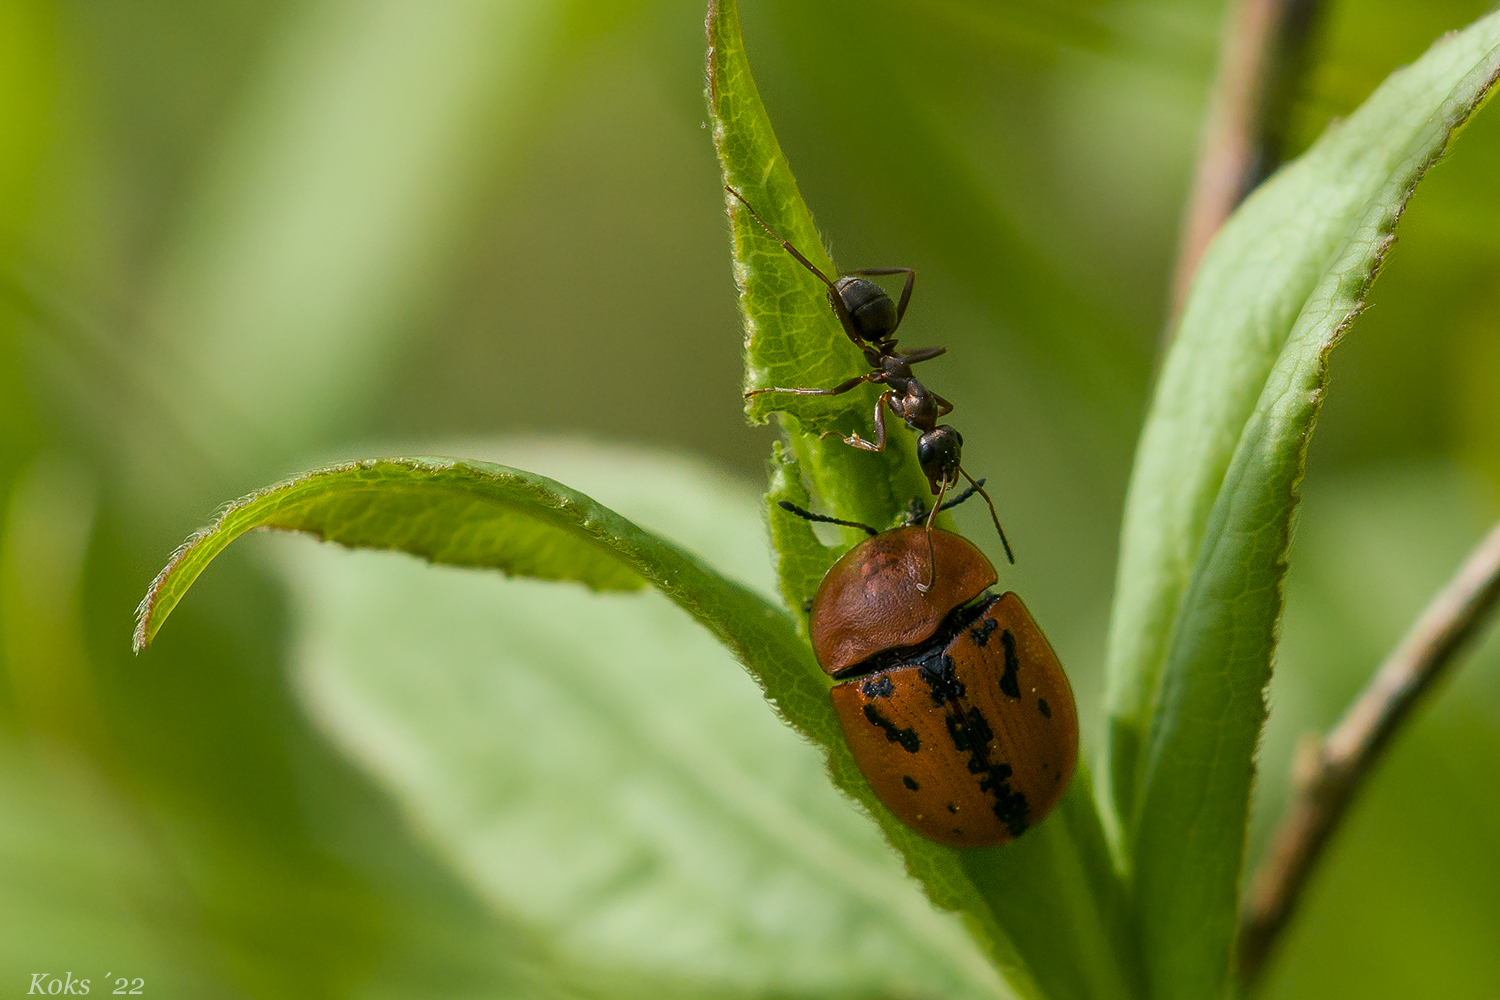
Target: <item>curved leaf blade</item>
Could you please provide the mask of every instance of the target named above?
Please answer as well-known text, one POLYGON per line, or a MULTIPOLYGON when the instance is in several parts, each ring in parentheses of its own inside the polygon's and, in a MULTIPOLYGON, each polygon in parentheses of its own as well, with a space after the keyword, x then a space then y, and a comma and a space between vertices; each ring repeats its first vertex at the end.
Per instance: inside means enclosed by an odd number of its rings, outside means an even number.
POLYGON ((827 695, 830 681, 817 666, 792 617, 751 589, 714 571, 697 557, 582 494, 548 478, 493 463, 441 458, 388 458, 352 462, 310 472, 258 492, 228 506, 213 524, 190 537, 151 585, 137 612, 136 649, 145 649, 196 578, 229 543, 253 528, 298 531, 352 547, 406 551, 438 563, 485 568, 547 580, 573 580, 597 590, 632 590, 650 583, 707 629, 745 665, 784 720, 830 753, 830 767, 839 786, 875 813, 885 827, 904 829, 869 790, 844 744, 827 695))
POLYGON ((155 580, 138 610, 136 649, 145 648, 191 584, 216 555, 247 530, 268 528, 303 532, 352 547, 402 550, 438 563, 499 569, 507 574, 580 582, 595 590, 634 590, 650 582, 685 609, 743 659, 787 664, 811 659, 790 617, 741 584, 724 578, 688 552, 643 529, 586 496, 545 477, 491 463, 439 458, 390 458, 352 462, 300 475, 228 505, 212 525, 189 538, 155 580))
POLYGON ((1391 76, 1360 109, 1246 201, 1205 257, 1143 434, 1129 495, 1108 663, 1110 785, 1133 867, 1148 982, 1153 997, 1217 996, 1226 986, 1255 746, 1265 713, 1262 691, 1270 675, 1290 527, 1310 435, 1325 388, 1328 353, 1358 314, 1392 240, 1395 225, 1421 177, 1443 152, 1451 136, 1487 97, 1500 70, 1500 17, 1491 16, 1436 44, 1421 60, 1391 76))

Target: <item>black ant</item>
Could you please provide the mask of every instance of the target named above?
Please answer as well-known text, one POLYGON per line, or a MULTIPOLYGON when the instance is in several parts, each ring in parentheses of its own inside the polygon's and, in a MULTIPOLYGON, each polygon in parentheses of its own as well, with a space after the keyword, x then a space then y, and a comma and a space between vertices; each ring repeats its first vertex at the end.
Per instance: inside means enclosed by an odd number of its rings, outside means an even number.
MULTIPOLYGON (((765 388, 746 391, 745 398, 770 393, 818 396, 838 396, 866 383, 888 386, 876 401, 873 418, 874 442, 866 441, 856 433, 842 439, 851 446, 873 452, 883 451, 887 440, 883 414, 887 408, 919 434, 916 456, 937 500, 927 518, 928 544, 931 555, 931 529, 937 513, 949 506, 942 502, 948 488, 956 484, 961 474, 971 485, 971 492, 977 492, 985 499, 1009 561, 1014 565, 1014 557, 989 494, 961 465, 962 435, 950 425, 937 423, 937 419, 954 410, 953 404, 923 385, 913 374, 910 366, 945 354, 946 348, 925 348, 907 352, 896 350, 895 333, 904 317, 914 287, 915 271, 905 267, 860 269, 833 281, 774 231, 738 191, 728 186, 724 189, 741 202, 763 229, 800 263, 827 286, 830 304, 848 337, 859 347, 873 370, 830 389, 804 388, 765 388), (893 303, 889 295, 868 276, 905 274, 906 278, 899 302, 893 303)), ((935 564, 927 586, 918 586, 925 592, 935 580, 935 564)))

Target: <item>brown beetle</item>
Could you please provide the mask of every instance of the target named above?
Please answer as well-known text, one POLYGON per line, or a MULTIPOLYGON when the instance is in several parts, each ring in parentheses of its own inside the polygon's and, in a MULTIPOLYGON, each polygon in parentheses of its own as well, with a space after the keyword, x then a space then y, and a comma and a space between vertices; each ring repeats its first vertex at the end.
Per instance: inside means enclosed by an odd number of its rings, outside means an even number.
MULTIPOLYGON (((982 847, 1009 842, 1045 816, 1063 795, 1076 766, 1078 737, 1076 709, 1069 682, 1052 648, 1018 597, 1010 591, 997 598, 985 592, 998 581, 993 565, 974 545, 954 533, 910 524, 883 532, 858 524, 874 536, 844 554, 826 573, 813 600, 810 623, 813 648, 823 669, 841 682, 829 692, 852 753, 877 795, 899 818, 930 839, 953 846, 982 847), (930 589, 920 587, 929 574, 928 540, 941 571, 930 589)), ((782 507, 807 517, 807 512, 783 502, 782 507)))

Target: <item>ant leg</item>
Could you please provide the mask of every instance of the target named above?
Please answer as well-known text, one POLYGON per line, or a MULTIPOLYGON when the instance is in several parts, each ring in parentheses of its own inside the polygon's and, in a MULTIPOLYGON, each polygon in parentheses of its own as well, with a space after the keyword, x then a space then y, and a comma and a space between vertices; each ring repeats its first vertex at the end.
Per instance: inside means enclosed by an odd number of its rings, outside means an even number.
POLYGON ((839 519, 824 515, 815 514, 788 501, 779 501, 778 506, 785 510, 809 521, 828 523, 849 527, 860 528, 872 536, 879 534, 878 530, 868 525, 862 523, 839 519))
POLYGON ((747 399, 761 394, 774 393, 780 393, 807 396, 830 396, 839 395, 850 391, 860 385, 885 376, 883 372, 872 372, 865 375, 851 379, 831 389, 797 388, 763 388, 746 391, 743 395, 747 399))
POLYGON ((940 417, 952 412, 954 408, 954 404, 937 394, 932 392, 932 396, 937 406, 936 416, 940 417))
POLYGON ((926 520, 925 532, 929 554, 929 579, 926 585, 918 584, 918 589, 925 593, 935 584, 936 578, 935 551, 932 539, 932 531, 936 515, 943 508, 943 497, 950 484, 950 480, 943 480, 936 501, 926 520))
POLYGON ((924 348, 908 352, 900 352, 900 357, 908 364, 915 364, 946 354, 946 347, 937 347, 935 348, 924 348))
POLYGON ((857 270, 849 273, 862 276, 875 276, 899 274, 906 274, 906 280, 897 307, 897 313, 896 328, 898 328, 903 318, 913 292, 914 287, 915 273, 913 269, 904 267, 894 267, 892 268, 874 268, 857 270))
POLYGON ((887 390, 878 397, 874 411, 873 422, 875 431, 873 443, 865 441, 856 432, 843 440, 849 445, 864 450, 875 452, 880 452, 884 450, 886 443, 886 432, 884 420, 884 407, 889 405, 894 394, 894 390, 887 390))
POLYGON ((853 321, 834 282, 792 245, 771 228, 742 195, 727 184, 724 189, 741 202, 760 226, 803 266, 822 281, 829 288, 831 304, 846 334, 858 346, 863 346, 863 341, 857 334, 853 321))
POLYGON ((977 481, 960 467, 959 471, 971 484, 974 490, 980 494, 985 500, 991 513, 993 522, 996 528, 1009 561, 1013 566, 1015 561, 1012 551, 999 520, 992 500, 987 492, 982 488, 983 480, 977 481))
POLYGON ((726 185, 725 190, 731 194, 742 203, 759 225, 791 255, 832 290, 836 289, 835 283, 830 279, 791 244, 783 238, 760 216, 743 196, 733 188, 726 185))

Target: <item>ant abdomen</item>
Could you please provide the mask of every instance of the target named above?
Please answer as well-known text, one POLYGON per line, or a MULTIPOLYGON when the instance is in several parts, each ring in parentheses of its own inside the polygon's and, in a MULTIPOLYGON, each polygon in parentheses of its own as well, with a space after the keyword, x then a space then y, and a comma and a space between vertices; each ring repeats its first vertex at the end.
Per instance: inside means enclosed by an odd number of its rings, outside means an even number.
POLYGON ((875 282, 862 277, 846 276, 838 279, 835 285, 859 337, 867 343, 879 343, 889 338, 894 332, 899 320, 896 306, 889 295, 875 282))

